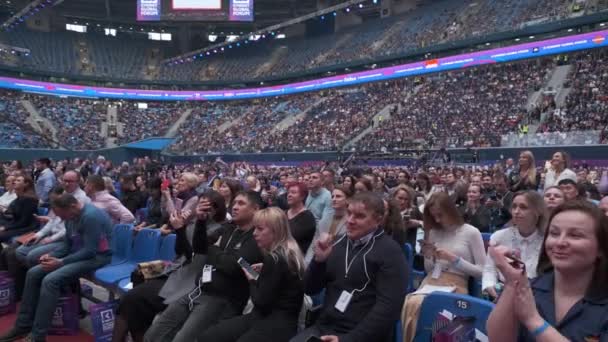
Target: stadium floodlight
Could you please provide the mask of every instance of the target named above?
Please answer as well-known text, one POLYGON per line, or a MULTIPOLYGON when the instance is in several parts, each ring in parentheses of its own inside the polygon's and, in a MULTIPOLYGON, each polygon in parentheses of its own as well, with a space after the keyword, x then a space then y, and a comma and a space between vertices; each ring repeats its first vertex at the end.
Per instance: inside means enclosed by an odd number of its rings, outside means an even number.
POLYGON ((209 34, 208 36, 208 40, 211 42, 215 42, 217 40, 218 36, 214 34, 209 34))
POLYGON ((282 34, 278 34, 275 38, 276 39, 285 39, 286 37, 286 35, 281 33, 282 34))

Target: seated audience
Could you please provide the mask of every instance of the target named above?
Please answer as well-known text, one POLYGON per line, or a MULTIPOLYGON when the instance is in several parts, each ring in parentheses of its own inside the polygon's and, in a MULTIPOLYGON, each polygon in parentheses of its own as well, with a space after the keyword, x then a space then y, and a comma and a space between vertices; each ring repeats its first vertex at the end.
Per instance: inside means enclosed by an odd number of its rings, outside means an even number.
POLYGON ((331 201, 332 194, 328 190, 323 187, 321 172, 312 172, 308 184, 309 193, 305 201, 306 208, 312 212, 317 222, 321 221, 323 218, 332 216, 333 211, 331 201))
MULTIPOLYGON (((455 293, 468 294, 468 281, 470 277, 481 279, 485 261, 485 249, 481 234, 478 229, 465 223, 459 213, 457 208, 446 193, 442 192, 433 194, 425 206, 424 215, 425 238, 421 243, 421 252, 424 257, 424 264, 427 275, 422 282, 421 287, 425 285, 450 286, 455 293)), ((421 305, 425 296, 421 294, 413 293, 408 295, 403 306, 401 317, 403 328, 403 342, 415 340, 417 323, 421 305)))
POLYGON ((16 176, 14 183, 14 190, 17 197, 8 207, 4 212, 0 214, 0 240, 5 241, 10 238, 30 231, 36 228, 38 224, 35 218, 39 201, 34 190, 34 183, 31 178, 24 176, 16 176))
POLYGON ((163 212, 161 201, 161 180, 157 176, 146 181, 148 186, 146 192, 148 194, 147 205, 146 204, 147 212, 146 216, 138 225, 133 228, 136 230, 140 230, 144 228, 149 228, 153 229, 160 228, 164 224, 166 224, 170 213, 163 212))
MULTIPOLYGON (((195 210, 198 200, 196 189, 198 185, 198 176, 193 173, 187 172, 181 174, 176 185, 175 189, 177 193, 175 197, 172 197, 171 192, 168 188, 161 190, 162 195, 161 200, 161 207, 166 213, 170 215, 176 212, 188 213, 186 225, 195 218, 195 210)), ((161 226, 161 231, 164 235, 171 233, 171 227, 161 226)))
POLYGON ((259 277, 255 277, 243 267, 243 272, 249 281, 250 285, 250 293, 253 309, 251 313, 221 321, 198 337, 198 341, 232 342, 241 341, 266 341, 287 342, 296 334, 298 318, 302 304, 304 291, 303 281, 304 263, 300 247, 291 235, 286 215, 278 208, 268 208, 257 212, 253 218, 254 231, 253 236, 263 256, 263 262, 250 266, 258 273, 259 277))
POLYGON ((543 196, 548 212, 551 213, 555 208, 564 203, 565 199, 564 193, 559 186, 552 186, 545 189, 543 196))
POLYGON ((400 212, 399 208, 399 204, 394 200, 383 200, 384 204, 384 216, 383 220, 382 225, 386 234, 394 239, 399 245, 399 246, 403 246, 406 242, 410 242, 410 235, 413 235, 413 240, 415 243, 416 234, 409 234, 410 230, 416 232, 416 229, 412 229, 406 230, 405 224, 400 212))
MULTIPOLYGON (((527 277, 531 279, 536 278, 536 270, 541 249, 544 232, 547 220, 547 211, 543 199, 538 193, 531 191, 517 192, 514 198, 511 210, 513 219, 512 226, 498 231, 492 234, 489 244, 492 246, 500 245, 518 251, 518 258, 524 262, 526 266, 527 277)), ((484 269, 482 281, 482 290, 487 293, 491 299, 497 299, 499 291, 496 286, 499 283, 504 283, 504 278, 502 274, 498 273, 493 259, 488 255, 484 269)), ((503 288, 500 285, 498 289, 503 288)))
POLYGON ((308 195, 308 189, 306 185, 302 183, 292 183, 287 185, 287 201, 289 208, 287 211, 287 216, 289 220, 289 224, 291 235, 299 245, 301 253, 303 254, 307 252, 310 246, 316 231, 316 223, 314 215, 303 205, 308 195))
POLYGON ((82 277, 107 264, 111 261, 111 254, 110 245, 112 230, 111 220, 105 212, 90 204, 81 204, 72 195, 63 194, 51 203, 51 208, 57 216, 65 222, 66 232, 63 245, 60 249, 40 257, 40 264, 30 269, 27 273, 23 295, 16 321, 12 329, 0 337, 0 341, 14 341, 27 335, 31 341, 45 341, 62 289, 66 286, 78 281, 82 277))
POLYGON ((79 172, 73 171, 68 171, 63 174, 62 181, 63 186, 65 192, 74 196, 79 202, 83 204, 87 204, 91 202, 91 200, 84 191, 80 188, 81 175, 79 172))
POLYGON ((505 246, 490 247, 490 253, 498 269, 505 278, 505 288, 487 322, 488 339, 493 342, 512 341, 603 341, 608 335, 608 325, 606 324, 608 291, 605 285, 608 281, 608 273, 606 236, 608 236, 608 222, 602 212, 595 206, 585 201, 572 201, 563 204, 556 208, 549 220, 549 225, 545 234, 537 271, 538 277, 529 282, 523 265, 512 262, 511 256, 516 252, 505 246))
POLYGON ((204 267, 198 271, 195 281, 194 287, 190 287, 188 293, 170 304, 154 322, 145 334, 144 341, 151 342, 159 341, 188 342, 194 341, 202 333, 222 319, 228 319, 241 314, 250 295, 248 281, 239 265, 238 261, 241 257, 251 265, 263 262, 261 253, 253 237, 253 216, 261 208, 262 204, 259 194, 251 191, 237 193, 232 211, 233 217, 232 224, 227 225, 222 229, 219 244, 209 245, 206 263, 204 267))
POLYGON ((137 210, 146 206, 146 199, 144 194, 136 187, 134 177, 131 175, 125 175, 120 177, 121 181, 120 183, 121 185, 121 203, 135 215, 137 210))
POLYGON ((301 332, 290 341, 295 342, 306 342, 313 336, 324 341, 384 341, 390 336, 399 315, 399 309, 405 295, 409 270, 402 249, 380 227, 384 214, 384 205, 381 197, 375 193, 366 192, 355 195, 349 202, 346 235, 337 240, 333 240, 331 235, 325 234, 317 241, 313 258, 306 272, 305 279, 305 292, 310 295, 315 295, 325 289, 324 303, 320 315, 315 324, 301 332))
MULTIPOLYGON (((153 279, 136 286, 122 297, 118 307, 112 342, 124 342, 129 332, 134 342, 143 342, 146 330, 151 326, 155 316, 163 311, 167 306, 190 292, 191 288, 187 283, 194 283, 205 263, 208 247, 216 242, 219 237, 218 232, 224 223, 226 216, 226 210, 223 198, 219 193, 211 190, 202 194, 198 200, 196 211, 196 219, 187 225, 184 216, 173 214, 171 218, 172 224, 176 229, 175 259, 166 278, 153 279)), ((154 182, 160 178, 154 178, 148 182, 154 182)))

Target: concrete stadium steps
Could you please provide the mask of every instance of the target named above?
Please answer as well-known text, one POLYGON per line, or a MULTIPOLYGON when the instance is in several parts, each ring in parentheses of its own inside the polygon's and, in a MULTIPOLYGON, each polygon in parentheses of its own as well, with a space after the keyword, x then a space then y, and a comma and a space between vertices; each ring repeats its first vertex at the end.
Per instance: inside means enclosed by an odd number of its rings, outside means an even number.
POLYGON ((371 125, 349 141, 344 145, 344 150, 350 147, 354 147, 358 141, 359 141, 372 132, 377 127, 383 122, 390 120, 391 116, 391 111, 398 106, 395 104, 389 104, 377 113, 372 117, 373 125, 371 125))
POLYGON ((57 134, 57 129, 52 122, 48 119, 41 116, 38 111, 34 106, 29 100, 21 100, 21 103, 25 110, 29 113, 29 117, 26 121, 35 131, 43 135, 48 134, 45 132, 50 131, 52 140, 56 142, 58 141, 57 134))
POLYGON ((194 109, 188 109, 183 112, 178 120, 172 125, 164 136, 164 137, 168 138, 172 138, 176 137, 179 132, 179 129, 184 122, 189 118, 193 110, 194 109))
POLYGON ((285 130, 295 124, 298 120, 302 119, 307 115, 310 110, 326 101, 326 98, 323 98, 318 101, 301 112, 295 115, 288 116, 277 124, 274 129, 270 132, 271 134, 278 131, 285 130))

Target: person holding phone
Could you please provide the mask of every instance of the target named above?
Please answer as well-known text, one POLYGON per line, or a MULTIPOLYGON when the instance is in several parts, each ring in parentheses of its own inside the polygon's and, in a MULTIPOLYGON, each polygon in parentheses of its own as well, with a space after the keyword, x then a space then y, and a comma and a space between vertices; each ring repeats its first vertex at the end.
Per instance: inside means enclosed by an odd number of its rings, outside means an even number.
POLYGON ((325 342, 352 341, 384 341, 394 329, 394 323, 398 319, 400 307, 405 296, 408 276, 408 266, 402 249, 391 237, 387 236, 381 226, 384 215, 384 203, 380 195, 372 192, 362 192, 354 196, 348 203, 346 235, 334 240, 330 234, 323 234, 316 244, 314 256, 305 274, 305 290, 308 295, 315 295, 325 289, 324 303, 320 315, 315 324, 296 335, 290 342, 306 342, 317 338, 325 342))
MULTIPOLYGON (((471 276, 480 280, 485 262, 485 248, 481 234, 478 229, 465 223, 456 206, 447 193, 439 192, 432 195, 425 206, 423 215, 425 234, 424 240, 421 241, 421 253, 424 257, 424 264, 427 275, 422 282, 421 288, 426 285, 449 286, 454 288, 455 293, 468 294, 468 281, 471 276)), ((417 322, 424 295, 415 292, 407 296, 402 310, 403 342, 409 342, 415 340, 417 322)))
POLYGON ((297 243, 291 235, 287 217, 279 208, 270 207, 257 212, 254 217, 253 222, 254 229, 253 236, 263 256, 263 262, 251 265, 243 258, 241 260, 243 272, 249 281, 251 299, 254 306, 251 313, 222 321, 217 324, 198 337, 198 341, 232 342, 241 341, 262 341, 287 342, 297 332, 297 322, 304 294, 303 284, 304 264, 303 256, 297 243))
MULTIPOLYGON (((208 246, 207 258, 204 266, 198 269, 195 283, 185 295, 172 302, 158 317, 144 335, 144 341, 151 342, 188 342, 195 341, 200 334, 223 319, 228 319, 241 314, 250 295, 248 280, 237 261, 241 258, 254 265, 263 261, 262 255, 253 237, 253 222, 254 214, 262 208, 263 204, 258 193, 251 191, 239 192, 234 201, 232 222, 221 227, 221 235, 216 243, 208 246)), ((189 284, 184 284, 187 289, 189 284)))
POLYGON ((505 246, 490 247, 490 254, 506 281, 504 290, 487 321, 488 339, 494 342, 521 342, 604 341, 608 340, 608 261, 608 221, 601 211, 594 205, 585 201, 571 201, 558 206, 549 219, 549 225, 545 232, 543 244, 537 270, 538 276, 534 281, 529 281, 522 266, 510 264, 510 257, 515 251, 505 246))
MULTIPOLYGON (((532 279, 536 277, 536 270, 542 245, 543 235, 547 220, 547 210, 543 199, 541 195, 534 191, 523 191, 518 193, 514 196, 511 210, 513 226, 498 231, 492 234, 490 241, 490 246, 504 246, 516 251, 518 256, 525 264, 528 278, 532 279)), ((484 268, 482 280, 482 290, 493 300, 498 298, 498 294, 496 288, 497 284, 504 282, 504 276, 498 272, 494 261, 489 253, 484 268)))

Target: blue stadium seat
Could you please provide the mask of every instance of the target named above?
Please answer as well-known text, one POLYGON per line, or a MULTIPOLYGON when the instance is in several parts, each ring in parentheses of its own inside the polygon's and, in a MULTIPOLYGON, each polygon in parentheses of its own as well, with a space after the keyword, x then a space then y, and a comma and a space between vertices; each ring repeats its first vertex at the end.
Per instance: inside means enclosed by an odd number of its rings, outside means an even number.
POLYGON ((419 283, 423 280, 426 275, 425 271, 421 271, 414 269, 414 249, 409 243, 405 243, 403 248, 407 258, 408 258, 408 266, 410 269, 410 273, 408 279, 408 293, 416 291, 414 284, 414 280, 417 280, 417 283, 419 283))
POLYGON ((169 234, 163 238, 160 247, 159 257, 161 260, 172 261, 175 259, 175 251, 176 235, 174 234, 169 234))
POLYGON ((486 251, 487 251, 489 244, 492 233, 481 233, 484 244, 486 251))
POLYGON ((132 272, 136 267, 138 263, 147 261, 156 260, 159 258, 159 253, 161 238, 160 230, 142 229, 136 236, 132 253, 130 258, 125 262, 120 264, 107 266, 97 270, 95 273, 94 277, 96 281, 103 285, 110 286, 114 286, 121 280, 130 276, 132 272))
POLYGON ((118 224, 114 226, 112 238, 112 260, 110 265, 115 265, 123 263, 130 259, 133 242, 133 226, 129 224, 118 224))
POLYGON ((37 215, 40 216, 44 216, 48 215, 49 209, 44 207, 39 207, 37 210, 37 215))
POLYGON ((475 317, 474 327, 483 334, 487 334, 485 325, 488 317, 494 306, 494 303, 469 296, 452 293, 440 292, 434 292, 426 296, 422 304, 416 331, 415 341, 430 341, 431 339, 433 325, 436 321, 439 313, 444 311, 448 311, 456 317, 475 317))

